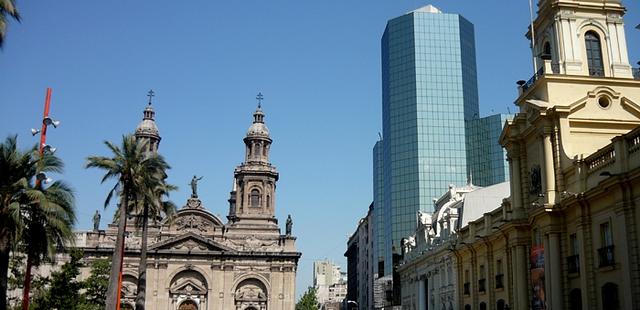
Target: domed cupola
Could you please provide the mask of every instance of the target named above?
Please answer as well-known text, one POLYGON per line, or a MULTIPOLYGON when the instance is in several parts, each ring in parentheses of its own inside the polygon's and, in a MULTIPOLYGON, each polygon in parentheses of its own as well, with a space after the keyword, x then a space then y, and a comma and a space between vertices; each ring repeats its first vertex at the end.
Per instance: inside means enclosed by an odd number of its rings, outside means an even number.
POLYGON ((148 106, 144 109, 143 114, 143 120, 140 122, 135 131, 135 135, 137 139, 147 139, 150 147, 149 151, 157 151, 159 143, 161 139, 158 128, 155 121, 155 112, 152 106, 152 102, 151 101, 154 94, 153 90, 150 90, 148 94, 149 99, 148 106))
POLYGON ((254 119, 253 124, 249 128, 247 132, 247 137, 264 137, 269 138, 269 131, 267 127, 264 122, 264 113, 262 112, 260 104, 259 104, 256 110, 253 115, 254 119))
POLYGON ((246 147, 246 162, 269 163, 269 152, 272 141, 270 138, 269 131, 264 122, 264 114, 261 108, 261 102, 263 98, 262 94, 260 92, 256 98, 258 101, 258 106, 253 115, 254 120, 251 126, 250 126, 244 139, 246 147))

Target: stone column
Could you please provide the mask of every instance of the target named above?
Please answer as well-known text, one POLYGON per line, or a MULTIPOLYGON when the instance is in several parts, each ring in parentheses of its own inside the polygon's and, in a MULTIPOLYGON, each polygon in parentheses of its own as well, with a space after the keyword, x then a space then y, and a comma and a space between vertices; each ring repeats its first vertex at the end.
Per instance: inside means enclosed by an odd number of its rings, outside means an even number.
POLYGON ((425 289, 426 291, 426 280, 424 277, 420 277, 418 281, 419 282, 418 289, 418 309, 421 310, 427 310, 426 303, 427 303, 426 298, 425 289))
POLYGON ((527 274, 529 271, 527 267, 527 263, 526 246, 522 245, 518 245, 516 248, 516 264, 514 267, 514 274, 516 294, 516 302, 513 308, 515 310, 525 310, 529 309, 528 291, 530 286, 527 282, 527 274))
MULTIPOLYGON (((545 234, 542 237, 543 252, 544 260, 544 278, 545 294, 544 299, 545 305, 549 306, 553 305, 553 301, 556 295, 555 288, 552 284, 552 280, 551 278, 553 273, 552 262, 553 258, 551 257, 549 241, 549 235, 545 234)), ((551 309, 555 309, 552 306, 551 309)))
MULTIPOLYGON (((521 188, 520 165, 519 152, 515 150, 511 150, 509 153, 510 170, 511 174, 511 180, 510 184, 511 188, 512 204, 512 210, 513 212, 512 217, 516 219, 520 218, 524 216, 524 210, 522 205, 521 188)), ((512 146, 512 148, 516 148, 516 146, 512 146)))
POLYGON ((551 270, 545 273, 550 274, 551 282, 551 289, 546 290, 547 296, 551 295, 552 299, 551 300, 552 309, 561 309, 564 307, 563 298, 564 292, 562 286, 561 254, 560 249, 560 238, 559 233, 554 232, 549 234, 549 250, 545 249, 545 254, 548 254, 551 270))
POLYGON ((555 197, 556 193, 555 190, 556 186, 555 181, 555 176, 553 149, 551 139, 551 129, 546 127, 543 137, 544 164, 545 190, 546 200, 548 204, 553 205, 555 202, 555 197))

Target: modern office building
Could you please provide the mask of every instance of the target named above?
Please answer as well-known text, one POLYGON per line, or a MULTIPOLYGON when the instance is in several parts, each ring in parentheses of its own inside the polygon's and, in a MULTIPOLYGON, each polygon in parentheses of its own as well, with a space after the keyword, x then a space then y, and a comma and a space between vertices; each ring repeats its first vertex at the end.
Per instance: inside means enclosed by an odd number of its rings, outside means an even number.
POLYGON ((373 241, 373 268, 374 277, 376 278, 384 276, 385 256, 385 240, 388 239, 389 243, 392 242, 390 238, 385 238, 385 231, 390 231, 391 227, 385 227, 386 222, 390 223, 390 221, 385 221, 385 217, 383 205, 384 184, 383 179, 383 140, 378 140, 373 149, 373 192, 374 196, 373 203, 373 217, 372 221, 373 241))
POLYGON ((412 234, 416 228, 416 215, 419 210, 431 211, 433 198, 439 197, 441 189, 451 183, 465 184, 468 176, 466 155, 465 120, 478 115, 478 96, 476 76, 474 26, 460 15, 444 13, 429 5, 388 21, 381 43, 382 61, 383 126, 382 162, 383 166, 383 192, 380 196, 383 200, 383 215, 390 222, 384 223, 386 239, 384 253, 384 275, 392 274, 393 268, 393 254, 399 254, 401 238, 412 234))
POLYGON ((471 183, 482 187, 504 182, 509 180, 509 171, 508 164, 506 160, 506 152, 498 141, 504 125, 506 121, 514 117, 508 114, 496 114, 490 116, 466 120, 467 146, 467 168, 470 178, 471 183))

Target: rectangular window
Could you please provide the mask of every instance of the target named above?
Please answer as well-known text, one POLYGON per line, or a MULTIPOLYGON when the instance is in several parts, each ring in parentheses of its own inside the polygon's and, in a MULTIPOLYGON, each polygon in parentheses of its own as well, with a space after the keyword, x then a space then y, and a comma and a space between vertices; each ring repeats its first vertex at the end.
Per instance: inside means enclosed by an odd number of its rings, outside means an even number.
POLYGON ((601 243, 602 247, 610 246, 613 245, 612 235, 610 223, 606 222, 601 224, 600 225, 601 243))
POLYGON ((578 255, 579 253, 579 246, 577 236, 577 234, 573 233, 575 234, 571 234, 569 239, 570 243, 570 254, 573 255, 578 255))

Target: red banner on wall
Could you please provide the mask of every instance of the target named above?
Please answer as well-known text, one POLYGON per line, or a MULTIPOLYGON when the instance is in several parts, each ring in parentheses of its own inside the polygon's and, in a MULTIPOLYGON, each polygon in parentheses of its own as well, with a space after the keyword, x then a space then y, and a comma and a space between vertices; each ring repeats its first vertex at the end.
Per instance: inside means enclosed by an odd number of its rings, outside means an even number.
POLYGON ((530 259, 531 273, 532 301, 532 309, 537 310, 542 309, 546 309, 545 302, 545 286, 544 263, 544 248, 542 244, 538 246, 534 246, 531 248, 530 259))

